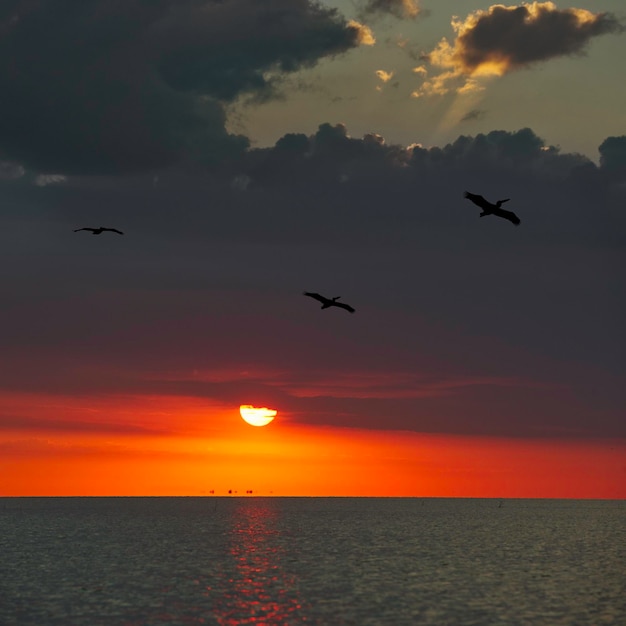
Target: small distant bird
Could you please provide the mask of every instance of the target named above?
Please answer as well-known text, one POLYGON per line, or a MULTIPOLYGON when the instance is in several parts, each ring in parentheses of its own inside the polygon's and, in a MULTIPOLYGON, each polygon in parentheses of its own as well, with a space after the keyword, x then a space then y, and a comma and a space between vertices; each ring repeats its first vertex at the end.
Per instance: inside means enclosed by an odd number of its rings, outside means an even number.
POLYGON ((121 231, 113 228, 108 228, 104 227, 92 228, 86 227, 84 228, 75 229, 73 232, 86 231, 91 231, 93 235, 99 235, 103 232, 108 231, 117 233, 121 235, 125 234, 121 231))
POLYGON ((335 297, 331 299, 325 297, 317 293, 303 292, 303 295, 313 298, 318 301, 322 303, 321 309, 325 309, 333 306, 345 309, 351 313, 355 312, 354 308, 344 303, 337 302, 340 296, 335 297))
POLYGON ((505 210, 501 208, 502 204, 509 201, 510 199, 497 200, 496 205, 489 202, 480 195, 470 193, 466 191, 464 196, 482 209, 480 216, 493 215, 509 220, 515 225, 519 225, 521 221, 516 214, 511 211, 505 210))

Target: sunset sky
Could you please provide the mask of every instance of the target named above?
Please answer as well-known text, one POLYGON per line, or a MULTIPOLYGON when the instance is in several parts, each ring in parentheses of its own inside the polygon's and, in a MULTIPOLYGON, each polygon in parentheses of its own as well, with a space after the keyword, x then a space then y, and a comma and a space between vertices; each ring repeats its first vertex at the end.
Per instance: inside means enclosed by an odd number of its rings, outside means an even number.
POLYGON ((626 8, 622 0, 493 4, 471 0, 176 0, 111 2, 107 0, 0 0, 0 419, 0 495, 197 495, 212 494, 311 495, 625 498, 626 494, 626 130, 626 8), (479 219, 480 209, 462 197, 467 190, 507 204, 521 219, 520 227, 493 216, 479 219), (238 415, 241 404, 276 409, 277 417, 265 427, 249 426, 238 415), (339 297, 357 310, 321 309, 304 291, 339 297), (115 227, 126 234, 74 232, 78 227, 115 227))

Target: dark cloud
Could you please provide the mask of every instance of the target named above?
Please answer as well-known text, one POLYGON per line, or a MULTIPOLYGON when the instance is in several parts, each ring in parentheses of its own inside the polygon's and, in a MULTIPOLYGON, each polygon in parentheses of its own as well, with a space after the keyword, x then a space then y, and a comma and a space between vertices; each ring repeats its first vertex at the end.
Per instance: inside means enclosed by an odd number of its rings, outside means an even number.
MULTIPOLYGON (((600 164, 603 169, 612 172, 617 172, 626 173, 626 135, 606 138, 599 147, 600 159, 600 164)), ((626 174, 624 177, 626 181, 626 174)))
POLYGON ((457 36, 451 45, 445 37, 427 57, 432 65, 443 68, 443 73, 428 79, 415 93, 416 98, 422 95, 442 94, 454 88, 462 94, 482 88, 476 80, 482 77, 499 76, 557 57, 582 53, 591 39, 604 34, 624 32, 624 27, 616 16, 610 13, 593 13, 587 10, 574 8, 560 9, 552 2, 532 2, 514 6, 494 5, 486 10, 478 10, 470 14, 463 20, 456 19, 451 22, 457 36), (459 87, 453 86, 460 78, 466 81, 459 87))
POLYGON ((365 15, 392 15, 400 19, 415 18, 422 13, 419 0, 366 0, 363 4, 362 10, 365 15))
POLYGON ((152 176, 130 178, 76 177, 38 187, 11 175, 1 182, 5 216, 0 236, 5 261, 0 268, 0 378, 3 390, 34 393, 191 396, 229 405, 248 402, 275 405, 299 422, 448 433, 496 433, 511 436, 612 436, 623 434, 625 315, 623 284, 626 215, 612 194, 626 178, 619 168, 622 137, 604 141, 600 168, 582 155, 563 153, 528 129, 461 136, 445 146, 397 146, 372 133, 355 139, 342 124, 322 124, 314 135, 287 134, 270 148, 248 150, 232 162, 191 177, 187 170, 162 172, 155 186, 152 176), (478 217, 479 210, 462 197, 466 189, 493 200, 506 197, 523 221, 519 229, 502 220, 478 217), (304 289, 345 298, 358 312, 324 311, 301 294, 304 289), (72 233, 73 227, 102 224, 121 227, 126 237, 106 238, 72 233))
POLYGON ((23 177, 26 173, 24 168, 19 164, 14 162, 6 161, 0 161, 0 180, 10 180, 19 178, 23 177))
POLYGON ((314 136, 286 135, 271 149, 252 150, 246 154, 237 166, 244 169, 252 182, 252 186, 283 185, 289 179, 288 189, 309 186, 314 188, 316 180, 324 179, 324 187, 348 181, 356 187, 382 185, 382 193, 394 193, 394 188, 406 191, 419 187, 422 197, 431 186, 431 182, 423 179, 433 173, 433 190, 440 186, 442 178, 467 178, 475 175, 479 181, 495 175, 511 178, 567 179, 582 167, 591 166, 594 176, 598 171, 587 157, 576 154, 562 154, 558 148, 548 145, 529 128, 513 132, 499 130, 473 136, 461 135, 453 142, 441 147, 436 146, 427 148, 416 143, 408 148, 386 143, 380 135, 368 134, 361 138, 350 137, 344 124, 321 124, 314 136))
POLYGON ((460 122, 475 121, 484 118, 486 114, 486 110, 476 109, 472 109, 461 118, 460 122))
MULTIPOLYGON (((475 167, 486 169, 500 166, 503 169, 510 169, 517 166, 534 168, 550 173, 550 160, 559 160, 560 156, 556 148, 545 145, 544 141, 529 128, 525 128, 515 132, 499 131, 492 131, 486 134, 479 133, 476 137, 461 135, 452 143, 448 144, 441 149, 437 148, 426 149, 421 147, 415 147, 412 154, 412 159, 416 162, 430 161, 442 166, 456 167, 474 164, 475 167)), ((580 162, 586 162, 585 157, 579 157, 580 162)))
POLYGON ((239 154, 248 144, 246 138, 225 131, 225 104, 243 95, 270 96, 277 76, 313 65, 322 57, 341 53, 359 44, 363 34, 358 24, 349 25, 338 13, 305 0, 202 2, 195 0, 165 0, 153 3, 130 0, 120 3, 97 0, 66 2, 22 0, 4 5, 0 20, 0 89, 4 95, 0 104, 0 156, 52 174, 125 172, 163 166, 184 159, 214 162, 239 154))

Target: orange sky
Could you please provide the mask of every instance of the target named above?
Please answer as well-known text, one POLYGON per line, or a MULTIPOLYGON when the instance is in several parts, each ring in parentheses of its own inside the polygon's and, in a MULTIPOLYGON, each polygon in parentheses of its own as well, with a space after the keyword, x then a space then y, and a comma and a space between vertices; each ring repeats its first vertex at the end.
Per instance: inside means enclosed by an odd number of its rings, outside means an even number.
POLYGON ((16 415, 36 410, 38 421, 28 430, 5 430, 0 439, 0 496, 59 495, 182 495, 227 494, 230 489, 242 496, 248 489, 259 495, 350 496, 518 497, 626 498, 626 443, 435 436, 416 433, 302 426, 290 423, 289 416, 281 414, 268 427, 256 428, 241 421, 238 408, 208 407, 197 399, 162 397, 85 399, 20 395, 6 395, 2 403, 16 415), (52 418, 61 413, 65 421, 52 418))
POLYGON ((623 0, 603 0, 602 12, 557 7, 552 2, 476 10, 474 3, 329 0, 129 3, 92 0, 54 11, 52 2, 22 2, 0 16, 0 41, 8 63, 0 63, 0 250, 0 495, 191 495, 208 494, 430 496, 626 497, 626 355, 624 270, 626 257, 626 81, 617 81, 624 56, 623 0), (269 406, 280 412, 273 423, 257 430, 240 420, 239 404, 269 406), (506 205, 506 213, 481 212, 466 192, 506 205), (309 295, 319 293, 340 306, 324 308, 309 295), (438 6, 427 19, 406 8, 438 6), (65 33, 79 32, 69 56, 65 33), (519 229, 501 216, 518 215, 519 229))

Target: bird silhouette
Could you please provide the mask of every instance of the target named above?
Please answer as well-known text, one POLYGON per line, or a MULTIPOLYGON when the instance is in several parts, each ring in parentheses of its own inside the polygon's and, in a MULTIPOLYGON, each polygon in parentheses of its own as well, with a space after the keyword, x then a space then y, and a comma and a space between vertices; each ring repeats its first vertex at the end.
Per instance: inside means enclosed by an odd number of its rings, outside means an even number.
POLYGON ((501 208, 502 204, 510 200, 508 199, 498 200, 495 205, 487 201, 483 196, 471 193, 466 191, 464 196, 482 209, 480 216, 493 215, 506 219, 515 225, 519 225, 521 221, 515 213, 501 208))
POLYGON ((96 228, 85 227, 83 228, 76 229, 72 232, 85 231, 90 231, 94 235, 99 235, 103 232, 108 231, 117 233, 121 235, 125 234, 121 231, 113 228, 100 227, 96 228))
POLYGON ((325 297, 317 293, 303 292, 303 295, 310 297, 322 303, 321 309, 325 309, 333 306, 345 309, 351 313, 355 312, 354 308, 344 303, 337 302, 340 296, 335 297, 331 299, 325 297))

